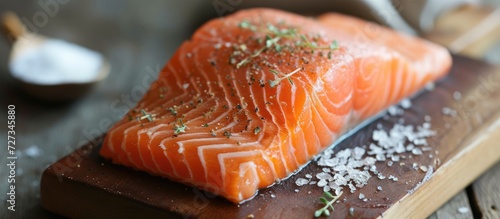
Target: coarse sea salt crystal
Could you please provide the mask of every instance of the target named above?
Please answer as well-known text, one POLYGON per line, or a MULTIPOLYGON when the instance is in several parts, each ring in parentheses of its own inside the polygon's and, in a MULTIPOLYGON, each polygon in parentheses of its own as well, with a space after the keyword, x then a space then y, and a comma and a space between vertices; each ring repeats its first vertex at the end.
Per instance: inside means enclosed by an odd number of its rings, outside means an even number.
POLYGON ((427 172, 428 170, 427 166, 420 166, 420 170, 424 171, 422 172, 427 172))
POLYGON ((328 180, 332 178, 333 177, 329 174, 324 172, 319 172, 321 173, 316 174, 316 177, 321 180, 328 180))
POLYGON ((426 139, 422 139, 418 138, 420 139, 416 139, 412 142, 416 145, 427 145, 427 143, 426 139))
POLYGON ((455 91, 453 94, 453 98, 456 100, 460 100, 462 97, 461 93, 459 91, 455 91))
POLYGON ((412 150, 412 154, 417 155, 422 155, 423 153, 421 149, 419 148, 415 148, 412 150))
POLYGON ((445 115, 456 116, 456 114, 457 114, 455 110, 448 107, 443 107, 442 109, 442 113, 445 115))
POLYGON ((387 110, 388 113, 392 116, 397 116, 399 111, 398 112, 398 108, 395 106, 390 106, 387 110))
POLYGON ((377 175, 378 179, 381 179, 382 180, 386 178, 385 176, 380 173, 377 175))
POLYGON ((424 118, 424 119, 426 122, 430 122, 431 121, 431 117, 429 115, 425 115, 424 118))
POLYGON ((353 158, 358 160, 362 158, 362 157, 365 153, 365 149, 360 147, 355 147, 352 154, 353 158))
POLYGON ((381 152, 380 154, 376 154, 376 157, 377 161, 385 161, 386 159, 386 158, 381 152))
POLYGON ((403 109, 409 109, 412 105, 411 101, 408 99, 403 99, 400 104, 403 109))
POLYGON ((301 186, 305 185, 309 183, 309 180, 302 178, 298 178, 300 179, 297 179, 295 183, 296 183, 297 186, 301 186))
POLYGON ((391 155, 391 160, 394 162, 399 162, 400 158, 400 156, 398 155, 393 155, 392 157, 391 155))
MULTIPOLYGON (((412 158, 412 155, 407 155, 408 152, 418 155, 423 153, 422 149, 431 150, 432 148, 428 146, 426 138, 435 135, 435 132, 431 130, 430 117, 426 118, 426 122, 419 126, 399 124, 394 124, 392 128, 387 131, 383 129, 383 125, 377 125, 377 129, 372 132, 371 136, 373 141, 371 145, 344 149, 335 153, 332 148, 326 149, 317 161, 317 164, 322 167, 322 172, 313 175, 307 174, 305 180, 311 184, 316 184, 325 191, 333 191, 338 195, 346 186, 352 194, 358 189, 367 184, 372 175, 381 180, 388 179, 395 182, 400 179, 392 175, 385 176, 377 170, 375 163, 380 162, 387 161, 387 166, 393 166, 394 162, 399 162, 401 159, 412 158), (310 181, 317 178, 318 182, 310 181)), ((415 164, 414 168, 418 169, 420 165, 415 164)), ((300 186, 308 183, 303 184, 299 182, 300 186)), ((400 163, 401 167, 405 163, 400 163)), ((361 200, 369 200, 365 198, 361 200)))
POLYGON ((366 196, 362 193, 359 194, 359 199, 364 199, 365 197, 366 196))
POLYGON ((432 149, 432 147, 422 147, 421 150, 424 151, 431 151, 432 149))
POLYGON ((10 63, 10 69, 14 77, 20 80, 31 83, 43 85, 53 85, 65 83, 84 83, 93 81, 97 78, 103 63, 103 57, 98 53, 77 45, 62 40, 50 39, 41 44, 40 46, 27 49, 14 58, 10 63))

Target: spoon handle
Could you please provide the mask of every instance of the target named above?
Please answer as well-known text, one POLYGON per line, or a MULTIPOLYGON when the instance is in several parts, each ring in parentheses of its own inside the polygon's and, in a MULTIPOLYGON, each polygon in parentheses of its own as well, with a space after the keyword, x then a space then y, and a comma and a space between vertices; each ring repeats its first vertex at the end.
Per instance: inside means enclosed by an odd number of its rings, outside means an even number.
POLYGON ((2 15, 1 24, 3 30, 5 34, 9 40, 15 41, 22 36, 25 32, 26 31, 24 26, 19 18, 15 13, 11 12, 7 12, 2 15))

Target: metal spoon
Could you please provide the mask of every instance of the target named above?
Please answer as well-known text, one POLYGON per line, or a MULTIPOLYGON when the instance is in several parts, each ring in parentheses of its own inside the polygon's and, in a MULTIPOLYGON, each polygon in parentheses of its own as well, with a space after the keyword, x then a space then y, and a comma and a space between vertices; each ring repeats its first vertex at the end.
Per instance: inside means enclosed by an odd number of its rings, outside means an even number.
MULTIPOLYGON (((81 97, 89 91, 94 85, 103 80, 108 76, 110 69, 109 63, 107 61, 103 60, 96 77, 92 80, 80 83, 61 83, 48 85, 31 82, 18 78, 11 74, 12 78, 17 82, 24 91, 34 97, 44 100, 59 102, 72 100, 81 97)), ((29 33, 14 12, 8 12, 2 15, 1 24, 7 37, 11 42, 12 46, 9 60, 9 64, 17 57, 25 52, 29 49, 39 47, 50 38, 33 33, 29 33)))

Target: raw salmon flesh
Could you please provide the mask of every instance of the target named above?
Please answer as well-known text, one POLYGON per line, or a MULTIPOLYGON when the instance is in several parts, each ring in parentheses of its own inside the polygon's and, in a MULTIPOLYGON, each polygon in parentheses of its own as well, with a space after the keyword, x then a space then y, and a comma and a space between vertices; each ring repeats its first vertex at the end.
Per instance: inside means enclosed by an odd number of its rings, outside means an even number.
POLYGON ((191 38, 180 46, 140 102, 111 128, 104 141, 99 154, 112 162, 200 188, 222 196, 235 203, 240 203, 253 197, 259 189, 267 187, 297 171, 334 142, 349 129, 393 104, 421 89, 424 85, 446 75, 451 65, 451 57, 446 49, 416 37, 408 36, 366 21, 343 15, 330 13, 314 19, 273 9, 248 9, 226 17, 211 20, 198 29, 191 38))

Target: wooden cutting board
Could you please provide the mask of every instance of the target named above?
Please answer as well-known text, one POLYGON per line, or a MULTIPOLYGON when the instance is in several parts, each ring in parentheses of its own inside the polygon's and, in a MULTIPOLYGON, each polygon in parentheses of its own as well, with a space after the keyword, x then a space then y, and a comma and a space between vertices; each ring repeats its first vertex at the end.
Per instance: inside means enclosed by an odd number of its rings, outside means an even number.
MULTIPOLYGON (((398 122, 399 118, 404 118, 404 124, 421 125, 426 114, 431 117, 432 128, 438 134, 428 140, 434 149, 432 158, 427 154, 403 160, 406 165, 394 165, 390 167, 384 162, 377 163, 377 169, 386 176, 392 174, 400 179, 396 182, 390 182, 372 177, 366 186, 352 193, 346 190, 339 203, 335 204, 332 218, 375 218, 383 216, 389 218, 422 218, 429 215, 454 195, 500 159, 500 76, 500 69, 488 65, 482 62, 455 56, 453 67, 449 76, 439 82, 433 90, 424 92, 412 99, 413 106, 405 111, 404 115, 387 119, 380 118, 364 127, 337 145, 335 151, 356 146, 367 145, 372 141, 371 134, 379 123, 387 128, 398 122), (422 165, 433 165, 433 174, 413 169, 411 164, 415 162, 422 165), (456 110, 456 116, 444 115, 441 111, 445 107, 456 110), (359 193, 363 193, 370 199, 366 202, 359 199, 359 193), (459 101, 452 97, 454 92, 460 92, 462 97, 459 101), (382 186, 384 191, 377 191, 376 186, 382 186), (354 212, 349 214, 349 208, 353 208, 354 212)), ((314 185, 297 187, 294 182, 306 173, 318 173, 321 169, 314 162, 305 167, 301 172, 278 184, 263 190, 253 199, 240 205, 235 205, 221 198, 197 189, 110 163, 98 156, 100 138, 72 153, 47 168, 43 174, 41 182, 41 196, 42 206, 48 210, 72 218, 252 218, 313 218, 314 211, 322 206, 318 199, 322 193, 322 189, 314 185)))

